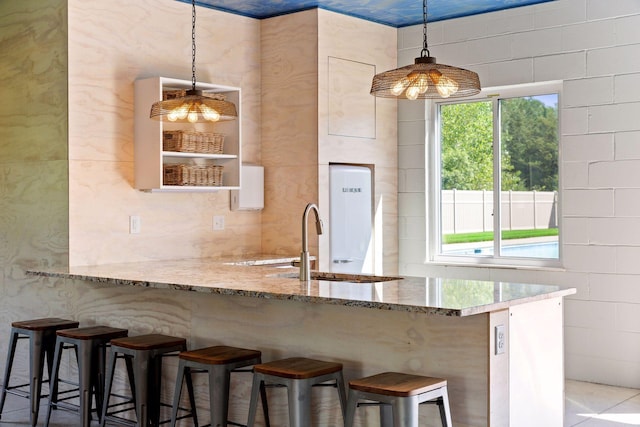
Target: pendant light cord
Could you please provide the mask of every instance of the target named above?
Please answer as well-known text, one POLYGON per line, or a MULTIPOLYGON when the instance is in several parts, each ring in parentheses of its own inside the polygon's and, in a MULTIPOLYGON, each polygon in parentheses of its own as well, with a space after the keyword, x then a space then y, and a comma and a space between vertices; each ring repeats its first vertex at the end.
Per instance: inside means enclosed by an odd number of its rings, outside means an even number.
POLYGON ((427 0, 423 0, 423 48, 421 52, 421 57, 429 57, 430 53, 428 48, 427 33, 427 0))
POLYGON ((195 28, 196 20, 196 11, 195 0, 192 0, 192 90, 196 91, 196 67, 195 63, 196 53, 195 28))

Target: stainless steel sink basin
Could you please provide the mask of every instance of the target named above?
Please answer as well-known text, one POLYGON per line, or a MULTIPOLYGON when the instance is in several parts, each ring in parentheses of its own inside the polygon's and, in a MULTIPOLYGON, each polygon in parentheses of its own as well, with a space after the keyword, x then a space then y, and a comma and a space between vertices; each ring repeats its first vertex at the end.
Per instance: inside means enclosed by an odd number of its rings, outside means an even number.
MULTIPOLYGON (((398 280, 402 280, 402 277, 386 276, 363 275, 359 274, 349 274, 325 272, 311 271, 311 280, 334 281, 360 283, 372 283, 398 280)), ((299 279, 299 272, 294 273, 287 273, 274 275, 273 277, 292 278, 299 279)))

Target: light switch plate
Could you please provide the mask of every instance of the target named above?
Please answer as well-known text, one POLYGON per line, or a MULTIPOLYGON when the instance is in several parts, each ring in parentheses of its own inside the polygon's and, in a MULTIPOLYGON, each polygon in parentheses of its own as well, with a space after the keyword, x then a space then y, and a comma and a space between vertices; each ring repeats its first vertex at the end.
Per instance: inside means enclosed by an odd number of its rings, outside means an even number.
POLYGON ((133 215, 129 216, 129 233, 132 234, 138 234, 140 233, 141 225, 141 221, 140 216, 136 215, 133 215))

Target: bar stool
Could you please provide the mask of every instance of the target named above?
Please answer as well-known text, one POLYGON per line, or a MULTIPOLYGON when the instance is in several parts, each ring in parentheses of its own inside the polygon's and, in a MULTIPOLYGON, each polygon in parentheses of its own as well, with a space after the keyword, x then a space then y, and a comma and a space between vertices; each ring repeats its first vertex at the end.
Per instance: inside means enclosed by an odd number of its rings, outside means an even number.
POLYGON ((7 393, 30 399, 30 421, 32 426, 36 426, 38 417, 41 394, 44 358, 47 359, 48 374, 51 376, 53 360, 53 349, 57 330, 77 327, 79 322, 58 318, 44 318, 13 322, 11 326, 10 339, 3 383, 0 389, 0 418, 3 410, 7 393), (9 382, 17 343, 18 339, 29 339, 29 383, 10 386, 9 382), (16 389, 28 386, 30 387, 28 392, 16 389))
MULTIPOLYGON (((158 334, 150 334, 132 337, 119 338, 111 340, 107 363, 107 370, 100 426, 104 427, 107 420, 139 427, 156 426, 160 424, 160 398, 163 357, 181 351, 186 351, 186 339, 182 338, 158 334), (127 410, 108 411, 115 369, 116 359, 122 357, 130 359, 133 365, 133 388, 132 392, 137 421, 131 421, 114 415, 127 410)), ((192 383, 188 378, 187 383, 192 412, 195 412, 195 402, 192 383)))
MULTIPOLYGON (((193 373, 208 373, 211 427, 224 427, 228 424, 241 425, 237 423, 228 421, 228 414, 230 379, 230 374, 234 372, 251 372, 251 370, 242 370, 241 368, 261 363, 261 351, 225 346, 214 346, 180 353, 178 371, 172 409, 172 417, 171 426, 174 427, 176 422, 183 381, 185 376, 190 380, 193 373)), ((266 394, 264 386, 260 388, 266 425, 269 427, 269 422, 266 399, 266 394)), ((193 412, 193 426, 198 427, 197 414, 193 412)))
POLYGON ((89 427, 91 422, 91 413, 92 399, 95 390, 96 411, 99 416, 102 412, 106 348, 110 340, 127 336, 129 332, 125 329, 100 326, 58 330, 55 348, 55 353, 50 388, 49 404, 45 426, 49 426, 52 409, 65 409, 79 412, 81 420, 80 426, 89 427), (77 391, 79 395, 60 398, 58 391, 59 381, 59 370, 62 352, 66 348, 74 348, 78 367, 78 389, 66 391, 70 393, 77 391), (79 405, 75 406, 63 401, 79 396, 79 405))
POLYGON ((355 412, 359 400, 364 399, 380 403, 381 427, 419 427, 419 413, 418 408, 420 403, 433 403, 438 405, 443 427, 452 427, 447 390, 447 383, 445 379, 391 372, 387 372, 364 378, 349 381, 349 394, 345 422, 345 427, 353 427, 355 412))
POLYGON ((258 392, 265 384, 286 386, 288 390, 289 418, 289 427, 311 427, 311 387, 330 381, 335 381, 331 385, 337 387, 343 417, 346 406, 346 398, 341 363, 329 362, 299 357, 295 357, 254 365, 254 374, 248 421, 248 427, 254 427, 256 413, 258 392))

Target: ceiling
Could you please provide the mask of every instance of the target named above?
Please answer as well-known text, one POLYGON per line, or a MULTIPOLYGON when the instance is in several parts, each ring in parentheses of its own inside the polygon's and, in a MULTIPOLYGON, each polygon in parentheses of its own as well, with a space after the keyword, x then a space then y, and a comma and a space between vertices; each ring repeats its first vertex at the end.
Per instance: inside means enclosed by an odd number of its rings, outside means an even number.
MULTIPOLYGON (((422 23, 422 2, 418 0, 196 0, 197 5, 254 18, 261 19, 311 9, 316 7, 395 27, 403 27, 422 23)), ((428 0, 428 22, 433 22, 534 4, 542 3, 555 0, 428 0)), ((177 0, 190 4, 191 0, 177 0)))

